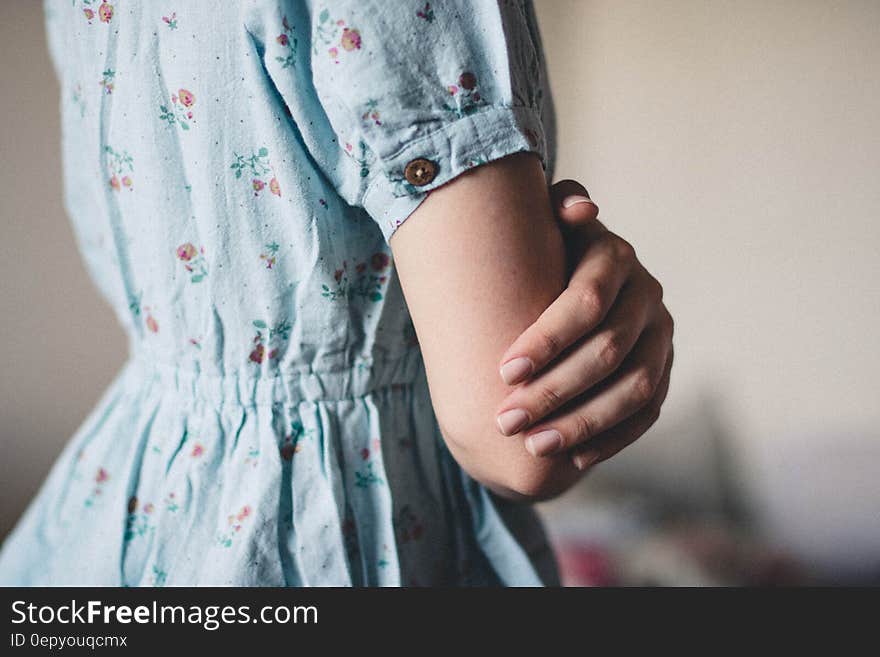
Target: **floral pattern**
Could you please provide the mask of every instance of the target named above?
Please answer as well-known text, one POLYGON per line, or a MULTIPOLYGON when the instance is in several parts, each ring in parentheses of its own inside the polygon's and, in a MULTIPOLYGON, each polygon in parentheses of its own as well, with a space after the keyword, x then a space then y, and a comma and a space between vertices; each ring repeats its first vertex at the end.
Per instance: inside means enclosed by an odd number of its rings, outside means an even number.
POLYGON ((375 99, 371 99, 366 102, 365 107, 366 111, 363 113, 361 118, 365 125, 370 125, 381 126, 382 124, 379 112, 377 108, 379 103, 375 99))
POLYGON ((338 64, 343 53, 348 53, 362 49, 362 38, 359 30, 348 26, 343 19, 335 20, 331 17, 329 10, 325 9, 320 12, 315 30, 315 38, 314 53, 318 55, 318 48, 319 42, 325 46, 330 46, 327 50, 329 57, 338 64))
POLYGON ((195 123, 194 115, 192 108, 195 103, 195 95, 190 91, 184 88, 180 88, 176 94, 172 94, 170 106, 163 104, 159 106, 159 119, 166 122, 171 126, 178 124, 182 130, 186 131, 190 130, 191 125, 195 123))
POLYGON ((247 456, 244 460, 244 465, 252 468, 256 468, 259 462, 260 451, 258 447, 250 447, 247 456))
POLYGON ((151 503, 144 504, 139 508, 139 502, 137 497, 134 496, 129 499, 128 506, 128 513, 124 536, 125 541, 128 541, 151 534, 155 531, 155 526, 152 522, 155 506, 151 503))
POLYGON ((342 262, 342 267, 335 270, 334 275, 335 286, 331 287, 326 284, 322 284, 322 296, 332 301, 355 298, 376 302, 383 299, 382 288, 387 279, 386 271, 390 262, 390 258, 387 253, 377 252, 370 257, 369 261, 357 262, 353 268, 354 272, 350 278, 347 260, 342 262))
POLYGON ((115 82, 116 70, 109 68, 102 72, 102 78, 99 83, 105 94, 109 95, 113 93, 115 82))
POLYGON ((295 66, 298 40, 293 36, 293 29, 290 25, 286 16, 284 16, 282 22, 283 32, 276 37, 276 42, 286 50, 284 56, 276 56, 276 61, 281 63, 282 68, 287 68, 295 66))
MULTIPOLYGON (((93 22, 96 17, 103 23, 108 23, 112 20, 114 13, 114 6, 106 1, 102 2, 98 6, 98 0, 81 0, 83 16, 89 24, 93 24, 93 22)), ((74 6, 77 0, 73 0, 74 6)))
POLYGON ((144 325, 150 332, 155 334, 159 332, 159 324, 154 315, 150 306, 141 306, 142 292, 131 297, 129 301, 129 308, 135 318, 144 317, 144 325))
POLYGON ((374 467, 373 454, 381 454, 381 443, 378 438, 374 438, 371 442, 371 447, 365 447, 361 449, 359 453, 360 457, 365 463, 364 467, 359 469, 354 472, 355 480, 355 486, 361 488, 378 485, 384 485, 385 481, 380 475, 375 472, 374 467))
POLYGON ((112 189, 117 192, 124 188, 130 191, 133 189, 133 181, 131 175, 133 172, 133 158, 126 150, 116 151, 109 144, 103 148, 107 158, 107 166, 110 174, 109 183, 112 189))
POLYGON ((271 193, 280 198, 281 194, 280 184, 275 176, 273 168, 269 159, 269 150, 265 147, 261 147, 256 153, 246 156, 233 153, 235 159, 230 167, 234 172, 236 178, 242 178, 246 174, 252 177, 251 185, 256 198, 268 187, 271 193), (266 182, 271 174, 271 179, 266 182))
POLYGON ((85 507, 91 507, 95 505, 97 501, 102 495, 104 487, 110 478, 108 471, 103 467, 99 467, 94 477, 94 486, 85 501, 85 507))
POLYGON ((278 243, 273 241, 265 245, 264 250, 259 257, 265 264, 266 269, 273 269, 280 246, 278 243))
MULTIPOLYGON (((34 581, 65 571, 87 585, 109 573, 124 585, 172 585, 225 581, 281 584, 310 579, 357 584, 432 583, 439 548, 470 528, 446 520, 469 517, 461 490, 446 491, 446 477, 420 476, 436 466, 424 415, 429 401, 412 394, 412 382, 384 381, 418 345, 392 270, 387 225, 403 223, 407 207, 385 194, 365 194, 388 179, 377 153, 400 153, 404 143, 389 143, 403 127, 404 138, 424 136, 409 125, 432 129, 507 101, 510 91, 494 81, 491 61, 468 59, 480 51, 449 47, 447 25, 455 13, 466 44, 488 31, 479 13, 452 12, 442 3, 414 0, 383 16, 355 0, 329 0, 312 15, 309 2, 296 15, 248 11, 261 42, 258 49, 243 33, 235 3, 213 3, 215 19, 206 24, 173 0, 131 13, 125 0, 72 0, 51 6, 48 23, 66 106, 65 148, 75 169, 66 173, 78 188, 71 209, 78 226, 85 226, 90 265, 116 304, 139 353, 91 424, 95 430, 64 458, 36 512, 0 554, 0 581, 34 581), (262 502, 305 494, 309 482, 317 482, 314 509, 329 503, 329 513, 298 525, 306 508, 262 502), (305 65, 326 78, 338 100, 321 109, 309 76, 294 73, 305 65), (274 385, 307 376, 309 404, 290 385, 280 414, 274 385), (403 61, 425 66, 424 76, 407 76, 408 88, 396 87, 393 67, 403 61), (195 538, 202 564, 175 558, 185 537, 195 538), (261 566, 254 559, 279 550, 283 581, 261 566), (376 382, 401 404, 386 405, 383 393, 371 404, 356 401, 376 382), (119 38, 109 53, 105 28, 149 36, 149 42, 119 38), (94 554, 89 568, 70 568, 72 554, 94 554), (387 198, 389 208, 367 208, 376 227, 357 206, 387 198), (251 57, 244 84, 227 74, 251 57), (137 393, 148 375, 153 390, 170 401, 137 393), (298 533, 304 552, 293 556, 289 531, 298 533), (386 469, 381 448, 393 450, 396 468, 386 469), (222 411, 212 402, 222 379, 222 411), (131 440, 119 440, 126 427, 139 433, 131 440), (320 543, 340 531, 345 542, 320 543), (381 28, 394 29, 393 49, 381 28), (93 186, 105 196, 89 204, 93 186), (494 87, 507 96, 486 99, 494 87), (311 311, 322 321, 300 321, 311 311), (42 517, 57 523, 48 533, 42 517), (325 490, 322 474, 335 478, 325 490)), ((517 555, 513 581, 532 583, 517 555)), ((454 562, 482 565, 476 554, 456 554, 454 562)), ((514 106, 535 97, 514 88, 514 106)), ((426 138, 421 156, 439 158, 426 138)), ((514 137, 501 134, 497 153, 514 137)), ((476 150, 468 168, 484 161, 476 150)), ((443 160, 444 179, 455 174, 443 160)))
POLYGON ((187 242, 177 247, 176 251, 176 255, 183 265, 186 271, 191 275, 190 279, 192 283, 198 283, 204 280, 208 273, 207 263, 204 255, 205 251, 203 246, 197 249, 192 243, 187 242))
POLYGON ((292 325, 285 319, 280 321, 270 328, 264 320, 254 320, 253 325, 257 330, 252 342, 253 346, 248 358, 250 362, 260 364, 267 360, 277 360, 280 345, 288 340, 292 325))
POLYGON ((485 102, 477 88, 477 78, 472 72, 463 72, 459 77, 457 84, 452 84, 447 87, 447 91, 452 98, 453 102, 444 104, 444 108, 459 118, 475 113, 485 102))
POLYGON ((358 146, 359 153, 357 156, 354 152, 354 147, 349 143, 345 143, 345 150, 357 163, 360 168, 359 174, 363 178, 368 177, 370 172, 370 165, 373 159, 371 152, 363 141, 359 141, 358 146))
POLYGON ((226 548, 232 547, 235 536, 240 532, 246 521, 252 514, 252 508, 248 505, 244 505, 235 513, 228 515, 226 529, 218 534, 217 541, 220 546, 226 548))
POLYGON ((313 438, 315 433, 315 429, 305 429, 303 425, 300 421, 296 420, 291 423, 290 432, 284 437, 279 450, 281 458, 285 461, 290 461, 296 453, 300 452, 304 442, 313 438))
POLYGON ((416 15, 427 22, 431 23, 435 20, 435 15, 430 3, 431 2, 426 2, 423 8, 417 11, 416 15))

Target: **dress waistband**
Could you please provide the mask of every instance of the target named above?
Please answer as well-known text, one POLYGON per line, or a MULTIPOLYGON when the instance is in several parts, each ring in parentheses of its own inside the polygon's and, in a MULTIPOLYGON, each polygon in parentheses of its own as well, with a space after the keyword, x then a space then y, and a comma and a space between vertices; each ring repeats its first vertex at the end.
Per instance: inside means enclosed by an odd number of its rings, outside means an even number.
POLYGON ((386 388, 410 385, 419 381, 425 372, 422 356, 419 347, 411 347, 395 358, 379 360, 362 359, 350 367, 336 370, 320 370, 304 367, 300 370, 277 372, 269 374, 262 370, 256 377, 251 373, 239 370, 223 373, 210 372, 159 362, 149 352, 133 351, 126 366, 127 374, 145 380, 151 380, 164 388, 185 398, 201 400, 215 404, 234 404, 245 406, 293 405, 300 402, 341 401, 359 398, 386 388))

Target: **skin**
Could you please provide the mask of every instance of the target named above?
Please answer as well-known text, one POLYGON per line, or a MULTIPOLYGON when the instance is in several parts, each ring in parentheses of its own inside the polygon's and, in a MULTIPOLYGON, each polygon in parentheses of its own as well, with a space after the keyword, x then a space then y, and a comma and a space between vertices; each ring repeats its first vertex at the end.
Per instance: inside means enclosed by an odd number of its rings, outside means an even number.
POLYGON ((390 240, 396 264, 423 352, 433 405, 446 443, 464 469, 496 493, 512 499, 533 501, 558 495, 576 482, 586 468, 612 455, 644 433, 655 419, 667 391, 671 364, 671 318, 662 303, 662 287, 640 266, 628 244, 597 221, 598 210, 582 187, 570 180, 558 183, 548 192, 537 157, 520 153, 480 167, 433 191, 390 240), (532 436, 548 429, 559 431, 557 450, 544 452, 532 436), (503 430, 495 415, 521 408, 526 423, 503 430), (513 373, 504 364, 526 358, 527 370, 513 373))
MULTIPOLYGON (((597 220, 599 210, 581 184, 566 179, 551 187, 553 206, 568 248, 568 285, 560 296, 506 351, 500 362, 501 378, 505 378, 505 364, 523 357, 527 362, 527 373, 509 383, 516 386, 497 408, 498 416, 513 409, 522 409, 526 418, 518 430, 525 431, 527 448, 531 447, 528 436, 553 428, 563 436, 561 450, 569 450, 577 467, 582 470, 606 460, 642 436, 658 419, 669 388, 674 352, 673 346, 674 320, 663 302, 663 287, 639 262, 632 246, 597 220)), ((499 421, 499 430, 505 434, 504 425, 499 421)))

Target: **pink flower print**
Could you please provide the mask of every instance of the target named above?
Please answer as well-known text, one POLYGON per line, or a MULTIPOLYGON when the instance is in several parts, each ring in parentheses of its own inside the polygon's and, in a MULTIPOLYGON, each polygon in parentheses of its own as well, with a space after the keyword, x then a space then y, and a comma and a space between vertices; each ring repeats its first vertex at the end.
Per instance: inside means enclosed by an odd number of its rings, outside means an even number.
POLYGON ((251 352, 249 356, 249 361, 257 363, 263 363, 265 356, 265 348, 263 344, 257 344, 251 352))
POLYGON ((280 34, 280 35, 276 37, 276 42, 281 45, 286 47, 289 43, 289 39, 287 35, 288 34, 280 34))
POLYGON ((346 27, 343 31, 341 38, 340 44, 344 50, 349 51, 361 48, 361 37, 359 31, 355 29, 351 29, 346 27))
POLYGON ((147 327, 150 331, 154 333, 158 333, 159 327, 157 320, 151 315, 153 314, 148 314, 147 319, 146 317, 145 323, 147 327))
POLYGON ((328 53, 331 59, 337 60, 337 64, 338 62, 338 56, 339 52, 337 48, 333 47, 328 50, 328 53))
POLYGON ((479 106, 482 101, 481 95, 476 89, 478 83, 476 75, 468 70, 460 74, 456 84, 452 84, 447 87, 449 94, 456 97, 455 106, 444 104, 445 109, 456 114, 459 118, 473 113, 479 110, 479 106))
POLYGON ((182 88, 178 90, 178 97, 181 103, 186 107, 190 107, 195 103, 195 97, 189 90, 182 88))
POLYGON ((371 258, 371 264, 372 268, 376 271, 381 271, 385 269, 388 265, 390 261, 389 256, 385 253, 379 252, 374 254, 371 258))
POLYGON ((109 479, 109 475, 107 471, 103 467, 99 467, 95 479, 96 482, 100 484, 105 482, 109 479))
POLYGON ((378 126, 382 125, 380 118, 380 114, 378 110, 378 101, 374 99, 370 99, 366 103, 364 107, 365 110, 361 117, 362 121, 366 124, 372 123, 378 126))
POLYGON ((177 29, 177 21, 176 12, 173 12, 170 17, 166 16, 162 16, 162 20, 169 28, 169 29, 173 30, 177 29))
POLYGON ((276 242, 274 241, 265 245, 265 251, 260 254, 260 259, 264 261, 267 269, 272 269, 276 262, 277 254, 281 246, 276 242))
POLYGON ((281 196, 280 184, 278 183, 277 178, 273 177, 270 182, 269 186, 271 193, 277 196, 281 196))
POLYGON ((198 254, 196 247, 190 243, 186 243, 181 245, 177 249, 177 257, 182 261, 189 261, 198 254))
POLYGON ((251 515, 251 506, 245 505, 239 512, 237 515, 237 520, 242 521, 251 515))
POLYGON ((417 16, 430 23, 436 18, 429 2, 426 2, 424 8, 416 12, 417 16))
POLYGON ((183 131, 188 131, 194 116, 193 112, 189 109, 195 104, 195 97, 192 92, 184 88, 180 88, 177 93, 171 95, 171 107, 160 103, 159 108, 159 118, 172 126, 178 124, 183 131))
POLYGON ((469 72, 465 72, 460 75, 459 82, 461 87, 467 90, 473 90, 476 86, 477 82, 476 77, 473 73, 469 72))
POLYGON ((253 325, 257 330, 252 342, 254 346, 249 356, 249 360, 258 364, 264 362, 267 355, 269 360, 277 359, 279 355, 279 343, 288 341, 292 325, 284 318, 271 327, 263 320, 254 320, 253 325))
POLYGON ((104 151, 107 155, 107 165, 110 175, 109 181, 111 188, 115 191, 119 191, 122 186, 120 178, 124 181, 128 177, 128 183, 126 186, 131 190, 132 181, 127 174, 133 172, 133 159, 126 150, 117 151, 108 145, 104 147, 104 151))
POLYGON ((360 453, 361 457, 363 460, 367 460, 369 458, 370 454, 370 450, 367 448, 363 448, 360 453))
POLYGON ((122 185, 126 188, 131 189, 133 184, 133 183, 132 179, 128 176, 127 175, 122 177, 122 185))
POLYGON ((187 242, 178 246, 175 252, 177 257, 184 265, 185 270, 191 274, 191 282, 196 283, 201 282, 208 274, 208 269, 207 262, 204 256, 205 251, 204 248, 198 249, 191 243, 187 242))
POLYGON ((84 8, 83 11, 84 15, 86 19, 90 24, 93 19, 94 19, 94 15, 95 15, 93 10, 89 8, 84 8))
MULTIPOLYGON (((246 176, 251 178, 251 185, 255 197, 260 195, 267 185, 267 180, 271 181, 275 176, 275 172, 269 157, 269 150, 265 147, 261 147, 255 152, 248 156, 233 153, 235 159, 230 167, 238 180, 246 176)), ((270 188, 273 194, 280 197, 280 184, 277 193, 274 188, 270 188)))
POLYGON ((143 508, 143 512, 146 514, 150 514, 154 511, 155 507, 152 503, 147 503, 143 508))
POLYGON ((204 451, 204 447, 201 443, 197 443, 193 448, 191 452, 191 458, 197 458, 203 455, 204 451))
POLYGON ((113 5, 106 2, 104 2, 99 6, 98 11, 101 22, 108 23, 110 22, 113 16, 114 10, 113 5))

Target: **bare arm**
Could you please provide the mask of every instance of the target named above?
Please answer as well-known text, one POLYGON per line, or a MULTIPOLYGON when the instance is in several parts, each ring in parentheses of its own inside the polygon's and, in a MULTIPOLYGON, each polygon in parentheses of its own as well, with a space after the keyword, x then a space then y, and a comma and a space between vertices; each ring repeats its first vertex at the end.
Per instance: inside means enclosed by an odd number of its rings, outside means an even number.
POLYGON ((502 436, 494 418, 497 407, 510 391, 498 376, 498 362, 510 343, 554 301, 565 286, 565 255, 560 231, 554 219, 538 157, 523 152, 480 167, 433 191, 390 240, 402 286, 423 351, 432 400, 444 438, 454 456, 469 474, 498 493, 513 498, 538 499, 558 494, 575 482, 580 474, 567 454, 537 459, 526 451, 523 435, 502 436))

